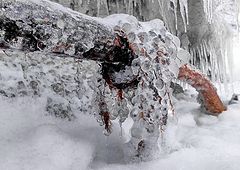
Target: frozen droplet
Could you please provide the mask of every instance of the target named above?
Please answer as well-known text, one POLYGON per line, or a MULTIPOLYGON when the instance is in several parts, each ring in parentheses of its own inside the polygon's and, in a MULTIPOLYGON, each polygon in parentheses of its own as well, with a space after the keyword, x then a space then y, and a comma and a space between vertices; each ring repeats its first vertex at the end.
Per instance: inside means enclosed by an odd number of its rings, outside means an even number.
POLYGON ((180 66, 185 64, 189 62, 189 59, 192 57, 190 55, 186 50, 180 49, 177 54, 178 59, 176 61, 178 66, 179 65, 180 66))
POLYGON ((122 25, 122 29, 126 34, 130 32, 132 27, 131 24, 127 23, 125 23, 122 25))
POLYGON ((176 48, 180 48, 181 43, 179 38, 177 36, 173 36, 173 41, 176 47, 176 48))
POLYGON ((161 79, 156 79, 154 83, 155 87, 159 90, 163 89, 164 85, 164 81, 161 79))
POLYGON ((121 27, 117 25, 115 26, 114 26, 113 30, 117 33, 119 34, 121 31, 121 27))
POLYGON ((153 71, 149 71, 147 74, 146 80, 149 82, 153 82, 151 81, 154 80, 155 76, 153 71))
POLYGON ((138 75, 140 66, 140 60, 141 59, 137 58, 132 61, 132 66, 131 64, 132 71, 134 75, 138 75))
POLYGON ((145 59, 141 64, 141 69, 145 72, 149 71, 151 67, 151 61, 149 59, 145 59))
POLYGON ((165 42, 167 46, 170 46, 173 40, 173 37, 169 32, 166 36, 165 42))
POLYGON ((148 42, 148 34, 145 32, 140 32, 139 34, 138 32, 138 37, 141 42, 144 43, 148 42))
POLYGON ((152 124, 147 124, 145 127, 146 131, 149 133, 153 133, 154 131, 154 125, 152 124))
POLYGON ((163 37, 165 37, 166 33, 166 28, 164 27, 163 26, 160 30, 160 35, 163 37))
POLYGON ((113 112, 112 110, 110 117, 111 115, 111 120, 114 120, 118 117, 119 113, 117 109, 113 109, 113 112))
POLYGON ((178 76, 179 71, 179 67, 175 61, 172 61, 169 66, 170 71, 173 73, 175 78, 179 77, 178 76))
POLYGON ((137 104, 138 102, 138 96, 137 95, 133 97, 132 100, 131 100, 133 105, 137 104))
POLYGON ((152 39, 153 42, 157 44, 161 42, 159 41, 161 41, 159 37, 156 37, 152 39))
POLYGON ((136 34, 134 32, 130 32, 127 36, 128 40, 130 43, 134 42, 136 38, 136 34))
POLYGON ((57 21, 57 25, 60 29, 64 29, 65 25, 65 22, 64 21, 60 19, 60 20, 57 21))
POLYGON ((164 72, 164 74, 162 76, 162 80, 166 83, 171 82, 171 80, 172 80, 174 76, 173 73, 171 73, 167 68, 164 72))
POLYGON ((154 37, 158 36, 157 35, 153 30, 151 30, 148 32, 149 36, 154 37))
POLYGON ((161 72, 161 64, 159 63, 155 63, 154 66, 155 71, 158 73, 160 70, 161 72))
POLYGON ((131 66, 134 67, 140 67, 140 63, 141 63, 139 58, 135 58, 137 59, 132 60, 132 62, 131 66))
POLYGON ((120 117, 119 120, 120 123, 122 123, 128 118, 124 116, 125 117, 120 117))
POLYGON ((103 133, 105 136, 109 136, 111 133, 111 131, 106 129, 105 129, 104 128, 103 133))

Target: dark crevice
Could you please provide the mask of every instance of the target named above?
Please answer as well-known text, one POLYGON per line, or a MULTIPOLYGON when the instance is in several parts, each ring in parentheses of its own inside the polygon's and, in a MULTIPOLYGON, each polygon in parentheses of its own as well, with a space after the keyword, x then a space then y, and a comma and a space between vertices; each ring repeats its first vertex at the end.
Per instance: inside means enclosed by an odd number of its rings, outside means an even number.
POLYGON ((129 46, 129 42, 128 42, 127 38, 122 37, 117 35, 113 43, 110 45, 107 43, 100 42, 96 42, 94 47, 88 51, 83 54, 83 58, 94 60, 101 61, 101 66, 102 68, 101 73, 103 77, 103 78, 108 84, 111 88, 121 89, 125 89, 129 87, 133 88, 134 87, 139 83, 137 76, 133 77, 132 80, 128 81, 127 82, 123 80, 123 82, 119 83, 115 83, 114 77, 113 74, 117 72, 124 71, 126 68, 126 66, 131 66, 133 58, 134 59, 138 57, 134 54, 134 53, 129 46))
MULTIPOLYGON (((40 40, 43 38, 47 39, 50 36, 48 35, 44 35, 40 28, 37 28, 34 34, 33 31, 28 31, 24 30, 18 26, 16 22, 22 23, 24 22, 20 20, 18 21, 14 21, 8 18, 1 18, 0 21, 0 30, 3 30, 4 32, 4 41, 10 44, 13 44, 19 40, 19 38, 22 38, 22 46, 23 50, 32 51, 37 51, 42 50, 47 46, 40 40)), ((32 27, 32 28, 37 26, 36 25, 33 21, 28 25, 32 27)), ((4 46, 3 42, 1 42, 1 47, 4 46)))
MULTIPOLYGON (((111 88, 121 89, 132 88, 136 87, 139 81, 138 76, 134 76, 129 68, 131 66, 133 59, 137 58, 137 56, 130 47, 130 45, 127 38, 117 35, 114 40, 110 40, 103 38, 100 40, 95 40, 94 47, 86 52, 85 53, 86 49, 81 45, 75 46, 75 55, 81 55, 82 59, 98 61, 101 63, 101 72, 102 76, 111 88), (119 72, 127 72, 127 74, 128 78, 124 77, 119 81, 115 80, 114 74, 119 72), (126 68, 127 66, 129 66, 127 71, 126 68), (129 77, 128 75, 129 71, 129 77)), ((0 42, 0 47, 4 48, 7 44, 11 45, 20 40, 21 40, 22 50, 25 51, 35 51, 44 50, 46 46, 42 41, 48 39, 50 35, 46 34, 44 30, 41 25, 36 24, 30 17, 28 25, 32 28, 31 31, 25 29, 20 27, 17 23, 24 22, 20 20, 14 21, 8 18, 0 18, 0 30, 5 31, 3 36, 5 42, 0 42)))

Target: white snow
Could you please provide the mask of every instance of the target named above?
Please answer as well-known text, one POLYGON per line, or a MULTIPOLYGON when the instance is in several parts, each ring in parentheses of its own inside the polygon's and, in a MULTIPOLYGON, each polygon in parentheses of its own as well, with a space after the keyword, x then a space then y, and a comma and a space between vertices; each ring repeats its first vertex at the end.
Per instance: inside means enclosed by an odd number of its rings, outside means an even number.
MULTIPOLYGON (((90 142, 83 139, 79 140, 79 136, 77 134, 73 134, 66 132, 67 128, 61 129, 60 125, 65 126, 64 122, 56 122, 50 117, 44 116, 44 112, 41 100, 34 101, 29 98, 21 99, 17 101, 7 101, 1 98, 0 106, 1 110, 0 115, 1 115, 0 126, 1 131, 0 136, 0 144, 1 142, 0 151, 0 169, 13 170, 17 170, 22 169, 27 170, 34 169, 38 170, 59 169, 57 170, 76 169, 80 168, 86 169, 91 160, 94 149, 90 142)), ((79 128, 79 135, 84 135, 80 131, 85 128, 79 128)), ((72 124, 74 128, 74 122, 72 124)))
MULTIPOLYGON (((40 98, 22 97, 11 99, 0 97, 0 170, 82 170, 89 169, 110 170, 114 169, 135 170, 156 170, 160 169, 167 170, 199 170, 205 169, 218 170, 236 170, 240 167, 240 103, 229 106, 227 111, 217 117, 201 114, 198 109, 198 105, 191 95, 183 97, 187 100, 175 100, 176 111, 178 120, 177 124, 169 118, 169 123, 164 136, 164 146, 157 160, 146 162, 129 164, 124 163, 123 151, 124 145, 130 138, 129 130, 133 122, 130 118, 123 124, 122 131, 117 123, 113 124, 113 133, 108 137, 104 136, 100 127, 93 116, 87 115, 78 115, 77 119, 72 121, 60 120, 51 116, 44 110, 46 102, 46 98, 40 98)), ((148 23, 151 27, 155 25, 163 26, 159 19, 148 23)), ((22 77, 22 75, 14 75, 13 72, 4 70, 6 76, 11 76, 22 77)), ((113 21, 113 18, 105 18, 106 24, 113 21)), ((129 22, 135 23, 134 18, 128 17, 129 22)), ((200 50, 202 54, 206 46, 202 46, 200 50)), ((178 57, 183 59, 181 54, 181 52, 178 57)), ((56 9, 61 9, 57 5, 56 9)), ((53 7, 57 4, 52 3, 53 7)), ((121 21, 115 18, 117 22, 121 21)), ((75 13, 70 11, 73 15, 75 13)), ((234 92, 239 93, 239 91, 234 92)))
POLYGON ((0 98, 0 169, 13 170, 78 170, 93 169, 110 170, 114 169, 137 170, 156 170, 154 169, 174 170, 178 169, 185 170, 200 169, 225 170, 239 170, 240 148, 240 103, 229 106, 227 111, 217 117, 202 114, 198 110, 199 105, 193 100, 191 102, 183 100, 175 101, 178 120, 178 125, 170 122, 166 131, 165 141, 166 145, 158 159, 148 162, 129 164, 125 164, 123 160, 123 145, 129 138, 129 129, 133 121, 129 119, 123 124, 123 133, 121 137, 119 125, 115 122, 113 133, 109 137, 105 137, 102 133, 102 129, 92 116, 86 115, 79 116, 77 120, 71 121, 63 121, 50 116, 46 116, 44 109, 45 99, 41 98, 35 99, 28 97, 23 98, 13 99, 0 98))

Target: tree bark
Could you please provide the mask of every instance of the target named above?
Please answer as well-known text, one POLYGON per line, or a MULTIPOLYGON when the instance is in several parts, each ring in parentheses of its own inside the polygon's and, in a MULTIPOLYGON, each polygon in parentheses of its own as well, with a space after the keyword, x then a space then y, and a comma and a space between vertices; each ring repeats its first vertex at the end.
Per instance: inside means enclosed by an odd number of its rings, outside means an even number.
POLYGON ((199 93, 199 98, 198 98, 201 104, 201 106, 207 113, 212 115, 217 116, 221 113, 226 110, 226 108, 218 95, 215 87, 214 86, 204 75, 197 71, 192 69, 187 65, 183 65, 179 70, 178 79, 185 81, 190 85, 196 89, 199 93))

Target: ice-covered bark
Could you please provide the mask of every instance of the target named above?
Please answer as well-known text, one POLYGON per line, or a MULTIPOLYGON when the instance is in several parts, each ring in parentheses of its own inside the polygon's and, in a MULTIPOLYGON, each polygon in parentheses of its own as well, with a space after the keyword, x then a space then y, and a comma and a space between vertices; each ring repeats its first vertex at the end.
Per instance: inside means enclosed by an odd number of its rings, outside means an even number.
POLYGON ((47 1, 39 1, 38 5, 33 2, 29 1, 22 3, 20 0, 13 3, 4 2, 3 3, 3 8, 1 8, 0 29, 5 31, 1 38, 1 44, 7 46, 21 50, 36 51, 40 51, 66 54, 71 55, 80 55, 94 46, 94 42, 103 39, 113 41, 114 34, 107 27, 91 18, 62 7, 63 6, 47 1))
POLYGON ((191 52, 191 63, 201 70, 204 74, 208 74, 212 81, 219 82, 227 82, 231 76, 231 70, 233 62, 233 57, 231 54, 231 46, 232 38, 237 31, 238 24, 237 20, 239 12, 239 6, 237 9, 238 0, 116 0, 57 0, 52 0, 65 5, 73 9, 92 16, 106 16, 110 14, 121 13, 125 13, 136 16, 139 20, 146 21, 157 18, 159 18, 163 20, 166 26, 171 33, 178 36, 181 41, 181 46, 191 52))
POLYGON ((181 80, 185 81, 197 90, 199 93, 198 99, 201 104, 202 109, 204 109, 204 111, 212 115, 216 116, 226 110, 226 108, 219 97, 214 86, 210 81, 209 79, 199 72, 193 69, 186 65, 185 65, 180 68, 178 78, 181 80))

